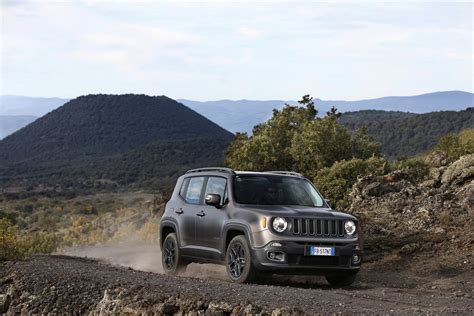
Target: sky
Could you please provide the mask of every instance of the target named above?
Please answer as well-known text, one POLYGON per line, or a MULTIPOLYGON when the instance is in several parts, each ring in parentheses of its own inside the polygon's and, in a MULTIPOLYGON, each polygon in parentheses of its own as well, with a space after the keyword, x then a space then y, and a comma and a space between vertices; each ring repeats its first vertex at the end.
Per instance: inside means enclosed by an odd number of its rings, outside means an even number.
POLYGON ((341 2, 221 1, 203 2, 157 1, 49 1, 1 0, 0 94, 68 98, 94 93, 140 93, 198 100, 237 99, 263 99, 296 100, 306 93, 327 100, 353 100, 394 95, 413 95, 435 91, 456 90, 473 91, 473 3, 446 3, 421 1, 413 2, 341 2))

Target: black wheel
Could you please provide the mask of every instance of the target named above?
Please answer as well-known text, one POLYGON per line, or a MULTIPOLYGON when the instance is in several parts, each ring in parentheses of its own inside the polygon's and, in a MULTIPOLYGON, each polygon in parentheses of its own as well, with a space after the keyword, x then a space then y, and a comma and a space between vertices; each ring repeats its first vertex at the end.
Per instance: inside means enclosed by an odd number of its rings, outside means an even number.
POLYGON ((351 274, 347 275, 331 275, 325 276, 326 279, 329 284, 333 286, 339 287, 343 287, 352 285, 355 280, 356 276, 356 274, 351 274))
POLYGON ((244 236, 237 236, 232 239, 227 248, 226 255, 226 267, 227 273, 231 280, 232 281, 238 283, 245 283, 252 282, 255 278, 256 273, 252 263, 250 248, 246 239, 244 236))
POLYGON ((175 233, 169 233, 166 237, 163 243, 162 250, 162 264, 165 274, 172 275, 177 275, 185 271, 186 265, 180 257, 180 251, 178 245, 177 238, 175 233))

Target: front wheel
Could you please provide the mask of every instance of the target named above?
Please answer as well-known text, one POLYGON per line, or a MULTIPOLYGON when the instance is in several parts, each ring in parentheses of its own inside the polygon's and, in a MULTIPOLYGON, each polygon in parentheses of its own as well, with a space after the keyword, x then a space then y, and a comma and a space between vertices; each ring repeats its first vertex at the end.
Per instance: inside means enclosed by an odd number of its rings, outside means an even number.
POLYGON ((336 275, 331 275, 325 276, 326 279, 330 285, 338 287, 343 287, 352 285, 354 283, 356 276, 356 274, 351 274, 347 275, 340 275, 334 276, 336 275))
POLYGON ((226 253, 226 267, 227 273, 232 282, 239 283, 247 283, 251 282, 255 279, 256 273, 252 263, 250 248, 247 241, 245 237, 240 235, 233 238, 230 242, 227 248, 226 253))
POLYGON ((177 238, 175 233, 169 233, 166 237, 163 243, 162 250, 162 264, 165 274, 172 275, 177 275, 185 271, 187 265, 183 261, 180 256, 180 251, 178 245, 177 238))

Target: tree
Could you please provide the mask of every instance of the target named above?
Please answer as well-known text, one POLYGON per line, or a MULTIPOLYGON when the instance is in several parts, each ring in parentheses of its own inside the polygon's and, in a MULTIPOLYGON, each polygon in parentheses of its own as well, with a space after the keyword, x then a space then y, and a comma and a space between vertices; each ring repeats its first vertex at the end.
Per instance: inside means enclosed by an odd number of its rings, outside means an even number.
POLYGON ((286 104, 282 110, 273 110, 273 116, 266 122, 254 127, 252 136, 238 133, 228 150, 226 158, 226 164, 235 169, 240 169, 260 171, 269 170, 293 170, 301 172, 310 177, 314 177, 321 168, 328 167, 340 160, 355 158, 365 159, 374 155, 379 155, 379 147, 364 130, 359 131, 353 136, 350 131, 338 122, 340 115, 334 107, 327 114, 324 118, 317 118, 317 112, 312 97, 305 95, 298 103, 302 106, 293 106, 286 104), (367 147, 360 150, 359 146, 367 147))

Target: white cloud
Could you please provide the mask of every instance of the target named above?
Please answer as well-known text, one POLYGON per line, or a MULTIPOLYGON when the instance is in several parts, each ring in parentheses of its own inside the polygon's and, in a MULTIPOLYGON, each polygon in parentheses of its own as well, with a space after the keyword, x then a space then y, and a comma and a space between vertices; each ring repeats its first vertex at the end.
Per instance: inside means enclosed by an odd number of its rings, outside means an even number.
POLYGON ((242 36, 247 38, 254 39, 261 37, 263 34, 263 32, 254 28, 249 27, 245 26, 241 26, 243 27, 238 28, 237 33, 242 36))

